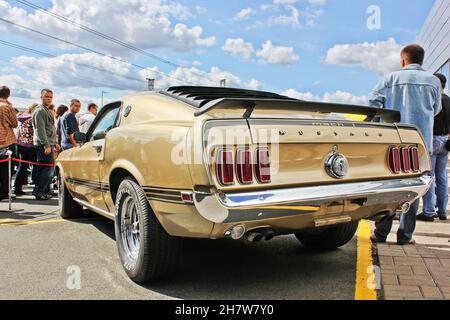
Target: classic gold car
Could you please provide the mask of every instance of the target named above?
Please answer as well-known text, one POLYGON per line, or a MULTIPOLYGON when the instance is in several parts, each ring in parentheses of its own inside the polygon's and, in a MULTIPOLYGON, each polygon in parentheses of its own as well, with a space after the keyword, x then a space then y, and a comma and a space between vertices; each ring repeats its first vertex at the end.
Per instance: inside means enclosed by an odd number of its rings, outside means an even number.
POLYGON ((425 193, 430 185, 430 161, 422 136, 416 127, 397 123, 401 119, 398 112, 364 107, 301 101, 271 93, 238 89, 199 87, 174 87, 162 92, 134 94, 103 108, 87 134, 76 134, 80 146, 61 154, 57 162, 60 185, 60 208, 62 217, 68 219, 79 217, 86 208, 115 221, 116 242, 123 266, 132 281, 140 283, 160 278, 175 270, 182 254, 182 238, 269 240, 278 235, 294 234, 306 246, 323 250, 340 247, 352 239, 361 219, 384 220, 408 210, 412 202, 425 193), (350 115, 364 116, 364 123, 351 120, 350 115))

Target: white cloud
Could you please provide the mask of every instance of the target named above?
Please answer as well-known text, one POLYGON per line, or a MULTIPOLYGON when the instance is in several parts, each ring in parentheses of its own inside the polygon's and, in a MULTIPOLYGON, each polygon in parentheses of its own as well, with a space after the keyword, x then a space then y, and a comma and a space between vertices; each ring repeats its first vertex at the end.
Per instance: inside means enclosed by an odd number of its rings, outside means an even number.
POLYGON ((294 89, 288 89, 281 94, 294 98, 307 101, 324 102, 339 103, 357 105, 368 105, 368 98, 365 96, 356 96, 350 93, 343 91, 337 91, 333 93, 326 92, 322 97, 315 95, 310 92, 300 92, 294 89))
POLYGON ((400 44, 399 45, 393 37, 385 41, 379 41, 371 43, 367 42, 359 44, 339 44, 328 50, 326 59, 326 63, 349 67, 361 66, 379 75, 383 75, 399 69, 400 65, 400 53, 402 48, 400 44))
POLYGON ((149 68, 149 69, 140 71, 139 73, 142 78, 152 77, 156 77, 156 86, 160 89, 175 85, 190 84, 208 86, 219 86, 221 80, 226 78, 228 87, 235 87, 253 89, 257 90, 262 88, 262 83, 257 80, 253 79, 249 81, 243 81, 237 76, 227 71, 222 70, 217 67, 212 67, 209 72, 203 71, 193 67, 191 68, 178 68, 169 74, 170 76, 181 80, 181 83, 154 72, 159 71, 158 68, 149 68))
POLYGON ((252 44, 248 42, 246 42, 241 38, 238 38, 234 39, 227 39, 222 49, 226 52, 232 55, 232 56, 244 59, 250 59, 254 53, 254 49, 252 44))
POLYGON ((252 8, 244 8, 237 13, 233 19, 234 20, 238 21, 247 19, 251 16, 255 14, 256 14, 256 10, 252 8))
POLYGON ((271 25, 275 24, 280 25, 284 25, 299 26, 300 24, 300 12, 296 7, 292 6, 287 6, 286 8, 289 12, 289 14, 276 16, 277 17, 271 17, 269 20, 269 24, 271 25))
POLYGON ((314 6, 321 6, 325 5, 327 0, 308 0, 309 3, 314 6))
MULTIPOLYGON (((100 0, 96 1, 84 0, 53 0, 50 11, 86 25, 92 28, 143 49, 168 48, 175 51, 184 52, 198 46, 209 47, 215 45, 216 41, 215 37, 203 37, 203 29, 199 26, 190 27, 183 23, 179 22, 193 16, 189 8, 175 1, 163 0, 148 0, 116 1, 100 0)), ((76 27, 49 16, 40 11, 30 13, 18 7, 14 7, 4 0, 0 0, 0 16, 14 22, 42 32, 61 36, 74 42, 93 47, 113 53, 121 53, 128 52, 124 48, 86 32, 76 27)), ((15 33, 41 41, 42 37, 11 26, 7 28, 15 33)), ((54 41, 53 45, 61 45, 54 41)))
POLYGON ((12 61, 13 65, 24 74, 24 78, 33 80, 29 82, 18 76, 0 77, 1 83, 14 84, 17 91, 21 88, 31 88, 38 84, 34 93, 21 95, 25 97, 34 96, 43 87, 56 87, 77 91, 98 88, 109 88, 115 91, 139 91, 146 90, 146 78, 154 78, 158 89, 176 85, 201 85, 218 86, 221 79, 226 79, 228 86, 259 89, 263 86, 259 81, 253 79, 246 81, 231 73, 214 66, 207 72, 194 68, 180 67, 165 75, 158 67, 153 67, 142 70, 138 70, 128 63, 117 61, 91 53, 84 54, 66 54, 51 58, 40 58, 25 56, 16 57, 12 61), (109 70, 115 74, 106 73, 99 70, 88 69, 79 65, 86 64, 96 68, 109 70))
POLYGON ((257 57, 261 58, 260 62, 269 64, 273 64, 288 65, 298 61, 300 57, 295 53, 293 47, 277 46, 273 45, 273 43, 269 40, 263 44, 261 49, 256 52, 257 57))

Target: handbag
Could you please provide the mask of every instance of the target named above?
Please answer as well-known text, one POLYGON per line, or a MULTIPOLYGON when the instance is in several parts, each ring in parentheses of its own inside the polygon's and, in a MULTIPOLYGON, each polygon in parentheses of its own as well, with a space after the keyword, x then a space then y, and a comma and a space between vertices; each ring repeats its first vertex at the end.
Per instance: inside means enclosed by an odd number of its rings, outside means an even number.
POLYGON ((446 143, 445 147, 448 152, 450 152, 450 141, 449 139, 446 143))
POLYGON ((444 155, 448 153, 449 151, 447 144, 448 146, 449 141, 447 136, 434 136, 433 139, 433 154, 436 155, 444 155))

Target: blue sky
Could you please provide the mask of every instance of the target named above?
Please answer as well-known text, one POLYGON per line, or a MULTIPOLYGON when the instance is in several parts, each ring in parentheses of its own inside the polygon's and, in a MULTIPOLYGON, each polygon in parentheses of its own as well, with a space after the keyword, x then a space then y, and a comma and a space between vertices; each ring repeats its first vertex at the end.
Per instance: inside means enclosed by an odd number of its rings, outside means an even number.
POLYGON ((40 87, 54 87, 63 103, 72 96, 79 96, 85 101, 98 100, 102 89, 109 92, 108 99, 115 99, 128 92, 143 89, 146 83, 129 81, 129 77, 144 80, 146 76, 157 78, 157 86, 177 85, 188 81, 196 84, 209 85, 219 83, 220 78, 226 78, 230 85, 274 91, 306 99, 356 103, 361 103, 382 74, 397 68, 400 46, 414 42, 433 5, 434 0, 367 0, 288 0, 246 1, 138 0, 128 6, 115 1, 108 2, 80 0, 29 1, 53 12, 76 21, 178 64, 179 68, 149 58, 87 33, 47 15, 40 13, 15 1, 0 0, 1 17, 91 48, 144 67, 158 69, 139 70, 128 64, 91 54, 87 55, 85 51, 45 39, 30 32, 14 28, 0 21, 1 40, 10 42, 53 54, 58 58, 47 59, 25 52, 0 45, 0 82, 13 88, 18 96, 35 99, 40 87), (367 26, 367 8, 374 5, 381 10, 381 29, 371 30, 367 26), (74 65, 80 62, 127 76, 128 79, 74 65), (160 72, 170 73, 172 78, 162 77, 160 72))

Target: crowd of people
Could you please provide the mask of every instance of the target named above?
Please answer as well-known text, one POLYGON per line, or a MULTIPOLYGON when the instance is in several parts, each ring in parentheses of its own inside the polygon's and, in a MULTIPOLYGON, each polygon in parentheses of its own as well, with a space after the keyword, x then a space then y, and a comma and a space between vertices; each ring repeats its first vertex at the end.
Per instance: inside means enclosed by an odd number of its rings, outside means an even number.
MULTIPOLYGON (((24 112, 18 112, 8 100, 11 94, 10 88, 1 85, 0 90, 0 160, 8 158, 8 150, 17 158, 24 162, 20 162, 15 177, 12 198, 25 195, 24 186, 34 184, 33 196, 38 200, 45 201, 51 199, 54 195, 54 189, 57 188, 55 174, 54 163, 59 153, 77 146, 74 136, 75 133, 80 132, 86 133, 96 117, 98 110, 97 104, 91 103, 88 107, 88 112, 78 119, 77 116, 81 110, 81 102, 77 99, 73 99, 69 107, 61 104, 57 109, 53 104, 53 92, 49 89, 42 89, 41 94, 41 104, 33 104, 24 112)), ((0 201, 9 198, 9 162, 0 162, 0 201)))

